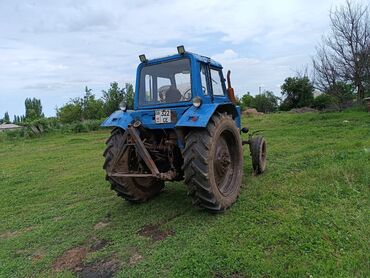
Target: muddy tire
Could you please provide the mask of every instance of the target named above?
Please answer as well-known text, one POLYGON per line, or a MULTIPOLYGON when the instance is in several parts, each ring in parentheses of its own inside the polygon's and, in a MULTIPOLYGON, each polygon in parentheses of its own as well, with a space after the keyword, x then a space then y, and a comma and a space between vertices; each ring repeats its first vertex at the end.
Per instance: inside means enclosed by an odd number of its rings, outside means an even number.
MULTIPOLYGON (((160 193, 164 186, 164 182, 160 180, 151 177, 139 178, 115 177, 108 176, 108 173, 112 166, 113 162, 119 154, 122 146, 126 143, 126 137, 124 134, 124 130, 117 128, 112 131, 112 133, 106 143, 106 148, 103 155, 105 157, 105 161, 103 168, 106 172, 106 179, 110 182, 112 190, 116 191, 118 196, 122 197, 128 201, 137 203, 146 201, 160 193)), ((116 163, 115 169, 121 172, 127 172, 130 170, 137 170, 135 169, 130 169, 136 162, 135 151, 133 146, 128 146, 127 149, 116 163)))
POLYGON ((231 206, 236 200, 240 192, 242 182, 243 168, 243 157, 242 144, 239 132, 232 117, 226 113, 222 114, 216 113, 211 119, 205 129, 198 129, 190 131, 186 136, 185 141, 185 147, 183 151, 184 163, 183 167, 184 171, 185 179, 188 189, 188 195, 192 198, 193 204, 207 209, 213 212, 220 212, 225 210, 231 206))
POLYGON ((256 136, 251 139, 250 148, 251 155, 252 159, 252 163, 254 174, 262 174, 266 169, 267 160, 266 162, 267 151, 267 148, 265 139, 261 136, 256 136))

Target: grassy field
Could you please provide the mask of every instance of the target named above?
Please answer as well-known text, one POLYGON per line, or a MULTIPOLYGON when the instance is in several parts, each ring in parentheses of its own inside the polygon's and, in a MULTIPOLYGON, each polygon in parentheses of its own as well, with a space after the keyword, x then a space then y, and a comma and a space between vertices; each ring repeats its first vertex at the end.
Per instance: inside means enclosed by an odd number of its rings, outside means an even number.
POLYGON ((104 143, 109 131, 68 135, 51 135, 34 139, 0 142, 0 277, 71 277, 76 276, 88 277, 94 274, 108 277, 113 274, 118 277, 315 277, 370 277, 370 114, 363 112, 344 112, 320 114, 283 114, 267 115, 243 120, 244 124, 254 129, 263 129, 268 143, 268 171, 260 177, 252 176, 249 152, 245 147, 245 168, 244 187, 236 204, 224 214, 212 215, 194 208, 186 196, 186 189, 183 183, 168 183, 162 195, 144 204, 132 205, 117 197, 105 181, 102 168, 104 143))

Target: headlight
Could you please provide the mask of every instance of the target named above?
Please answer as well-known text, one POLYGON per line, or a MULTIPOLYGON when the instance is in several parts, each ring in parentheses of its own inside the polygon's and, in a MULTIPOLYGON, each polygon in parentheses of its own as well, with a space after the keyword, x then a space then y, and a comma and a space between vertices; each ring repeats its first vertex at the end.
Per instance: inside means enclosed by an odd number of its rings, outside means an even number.
POLYGON ((194 106, 197 108, 201 106, 202 102, 201 98, 199 97, 194 97, 192 101, 194 106))
POLYGON ((125 112, 127 109, 127 103, 125 101, 121 101, 119 105, 119 109, 125 112))

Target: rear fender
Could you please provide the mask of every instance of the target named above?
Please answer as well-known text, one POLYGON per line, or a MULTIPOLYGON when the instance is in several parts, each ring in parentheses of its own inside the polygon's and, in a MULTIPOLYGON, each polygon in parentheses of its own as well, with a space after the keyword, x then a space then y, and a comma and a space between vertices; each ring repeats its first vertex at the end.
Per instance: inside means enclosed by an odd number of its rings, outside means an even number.
POLYGON ((175 127, 206 127, 209 121, 212 116, 216 111, 221 112, 226 112, 230 113, 235 121, 239 129, 240 127, 240 108, 232 104, 211 103, 209 104, 203 104, 197 108, 194 106, 190 107, 182 116, 177 123, 175 127))
POLYGON ((133 118, 131 114, 131 111, 126 111, 126 112, 119 110, 111 114, 101 125, 101 127, 119 127, 123 129, 127 129, 128 125, 132 123, 133 122, 133 118))

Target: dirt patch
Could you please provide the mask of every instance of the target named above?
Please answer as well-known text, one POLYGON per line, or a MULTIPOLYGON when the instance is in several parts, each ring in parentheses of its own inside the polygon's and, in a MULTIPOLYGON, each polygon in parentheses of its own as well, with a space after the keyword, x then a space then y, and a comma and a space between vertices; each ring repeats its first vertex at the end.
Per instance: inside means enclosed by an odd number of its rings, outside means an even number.
POLYGON ((135 265, 140 261, 143 259, 142 255, 140 255, 140 254, 136 252, 137 253, 135 253, 130 257, 129 261, 129 265, 131 266, 135 265))
POLYGON ((99 230, 104 228, 110 224, 107 222, 105 222, 101 221, 94 225, 94 230, 99 230))
POLYGON ((213 277, 218 278, 246 278, 246 276, 237 272, 227 275, 223 275, 218 273, 214 275, 216 276, 213 277))
POLYGON ((300 113, 315 112, 319 112, 318 110, 308 107, 304 107, 300 108, 295 108, 290 110, 289 112, 292 113, 300 113))
POLYGON ((63 217, 61 216, 57 216, 52 219, 54 222, 57 222, 63 219, 63 217))
POLYGON ((243 115, 252 116, 257 116, 262 115, 265 113, 259 112, 254 108, 248 108, 242 112, 243 115))
POLYGON ((104 248, 104 247, 110 242, 104 239, 98 239, 90 246, 90 250, 93 251, 97 251, 104 248))
POLYGON ((67 251, 59 258, 54 262, 53 266, 53 270, 56 271, 60 271, 63 269, 75 270, 82 266, 82 261, 83 261, 89 251, 90 250, 86 247, 77 247, 67 251))
POLYGON ((137 233, 138 235, 151 238, 154 241, 159 241, 164 239, 169 236, 171 236, 175 234, 173 231, 169 230, 161 230, 159 225, 155 224, 150 224, 143 226, 137 233))
POLYGON ((46 254, 44 250, 40 249, 36 250, 32 255, 32 262, 34 262, 34 263, 44 258, 46 254))
POLYGON ((68 269, 75 272, 84 269, 83 261, 86 257, 88 253, 97 251, 102 249, 110 242, 104 239, 98 239, 94 237, 90 240, 91 244, 89 245, 81 246, 73 248, 67 251, 53 263, 53 270, 58 272, 64 269, 68 269))
POLYGON ((18 235, 20 233, 17 231, 6 231, 0 234, 0 239, 7 239, 12 238, 18 235))
POLYGON ((91 264, 84 265, 83 267, 76 271, 78 277, 87 278, 108 278, 113 277, 114 273, 119 269, 119 262, 116 258, 112 258, 108 260, 99 261, 91 264))

